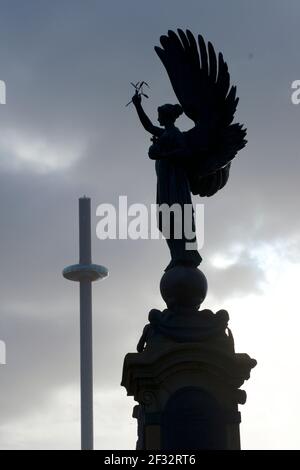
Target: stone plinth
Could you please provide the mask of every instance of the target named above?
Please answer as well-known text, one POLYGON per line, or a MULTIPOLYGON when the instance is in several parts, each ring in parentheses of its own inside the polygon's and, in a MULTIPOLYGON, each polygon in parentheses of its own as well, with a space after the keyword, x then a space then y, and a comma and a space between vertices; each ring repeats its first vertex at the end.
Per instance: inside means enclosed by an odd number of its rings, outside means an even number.
POLYGON ((139 405, 135 407, 133 416, 138 420, 138 437, 137 448, 153 450, 166 449, 240 449, 239 424, 241 419, 237 404, 245 404, 247 394, 239 388, 249 378, 251 369, 257 363, 245 354, 235 354, 231 337, 200 343, 177 343, 162 337, 155 337, 142 353, 130 353, 125 357, 122 384, 126 389, 129 396, 133 396, 139 405))
POLYGON ((224 309, 215 314, 209 310, 198 311, 199 305, 205 298, 207 286, 205 275, 189 268, 181 267, 170 271, 162 277, 161 291, 168 308, 162 312, 158 310, 152 310, 149 315, 149 322, 145 327, 137 347, 138 353, 130 353, 126 355, 123 370, 122 385, 126 388, 128 396, 133 396, 138 404, 134 409, 133 416, 138 422, 138 434, 137 449, 154 450, 186 450, 219 449, 236 450, 240 449, 239 425, 241 420, 238 405, 246 403, 246 393, 240 388, 250 376, 250 371, 257 363, 246 354, 235 353, 233 337, 228 327, 229 315, 224 309))

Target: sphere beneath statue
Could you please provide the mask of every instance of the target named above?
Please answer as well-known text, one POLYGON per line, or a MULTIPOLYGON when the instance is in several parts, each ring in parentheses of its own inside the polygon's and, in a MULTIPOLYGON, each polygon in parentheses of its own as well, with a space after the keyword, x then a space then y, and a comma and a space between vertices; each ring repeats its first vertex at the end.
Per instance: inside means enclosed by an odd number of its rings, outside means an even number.
POLYGON ((162 297, 169 308, 176 307, 196 308, 198 309, 205 299, 207 294, 207 280, 204 274, 198 268, 188 267, 178 265, 164 273, 160 283, 160 289, 162 297))

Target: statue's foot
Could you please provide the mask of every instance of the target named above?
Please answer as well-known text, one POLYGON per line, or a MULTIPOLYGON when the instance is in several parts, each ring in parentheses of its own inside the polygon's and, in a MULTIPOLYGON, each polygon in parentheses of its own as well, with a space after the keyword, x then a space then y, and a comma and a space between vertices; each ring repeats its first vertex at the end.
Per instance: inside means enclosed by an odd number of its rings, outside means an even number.
POLYGON ((175 267, 176 265, 176 264, 175 260, 171 260, 167 267, 165 268, 165 272, 166 272, 175 267))
POLYGON ((166 268, 165 267, 165 272, 166 272, 173 268, 177 266, 181 266, 188 267, 197 268, 200 264, 202 262, 202 258, 198 252, 196 251, 185 252, 185 256, 184 258, 172 259, 166 268))

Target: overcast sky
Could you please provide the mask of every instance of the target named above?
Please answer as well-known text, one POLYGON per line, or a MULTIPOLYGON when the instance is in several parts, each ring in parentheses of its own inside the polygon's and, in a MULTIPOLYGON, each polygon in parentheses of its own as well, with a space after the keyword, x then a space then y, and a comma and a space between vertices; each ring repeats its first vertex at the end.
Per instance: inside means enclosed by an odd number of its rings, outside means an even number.
MULTIPOLYGON (((228 309, 237 350, 257 359, 258 365, 244 387, 248 395, 248 402, 242 408, 242 444, 244 449, 299 449, 300 381, 297 374, 300 356, 298 298, 300 272, 299 159, 299 127, 300 107, 291 104, 291 83, 300 78, 299 57, 299 0, 226 0, 159 0, 146 1, 62 0, 0 0, 0 79, 7 83, 7 105, 0 105, 0 337, 7 345, 7 365, 0 367, 0 449, 74 449, 79 447, 79 337, 78 286, 63 279, 61 272, 66 265, 78 262, 77 198, 86 193, 93 199, 93 260, 110 268, 110 278, 94 286, 95 442, 98 449, 135 448, 136 422, 131 417, 133 401, 120 386, 123 360, 126 353, 134 350, 151 308, 165 308, 159 293, 159 280, 170 256, 164 241, 98 241, 95 234, 97 205, 103 202, 117 204, 119 195, 127 195, 130 204, 155 202, 155 174, 153 164, 147 157, 149 138, 139 124, 133 108, 123 106, 131 99, 130 81, 146 80, 152 88, 145 107, 152 119, 156 119, 156 106, 176 100, 164 69, 153 49, 162 34, 178 27, 200 33, 224 54, 240 98, 237 119, 247 125, 249 144, 234 162, 228 185, 213 198, 205 202, 205 240, 202 269, 208 277, 209 292, 204 308, 228 309)), ((182 117, 177 126, 186 129, 192 124, 182 117)))

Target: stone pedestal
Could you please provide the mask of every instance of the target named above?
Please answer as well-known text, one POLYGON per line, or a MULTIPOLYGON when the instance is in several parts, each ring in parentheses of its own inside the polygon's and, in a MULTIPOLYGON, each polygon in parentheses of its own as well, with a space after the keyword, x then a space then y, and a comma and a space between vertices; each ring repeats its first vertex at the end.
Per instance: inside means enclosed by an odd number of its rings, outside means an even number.
POLYGON ((200 303, 195 292, 204 297, 206 292, 202 277, 196 273, 200 282, 195 281, 194 292, 189 290, 188 299, 183 298, 184 289, 179 289, 178 280, 190 283, 191 278, 195 279, 195 273, 188 270, 167 275, 167 290, 164 277, 161 290, 168 307, 165 311, 152 310, 149 315, 149 323, 145 328, 138 346, 138 353, 130 353, 125 356, 122 384, 130 395, 139 403, 134 409, 133 416, 138 421, 138 434, 137 449, 152 450, 187 450, 218 449, 239 450, 240 446, 239 424, 241 420, 237 405, 246 403, 246 393, 240 389, 245 380, 250 377, 250 371, 257 363, 246 354, 237 354, 234 349, 233 337, 227 326, 229 318, 227 312, 222 310, 215 314, 209 310, 197 311, 200 303), (171 278, 171 285, 176 278, 175 289, 169 290, 171 278), (193 299, 194 306, 189 302, 193 299))

